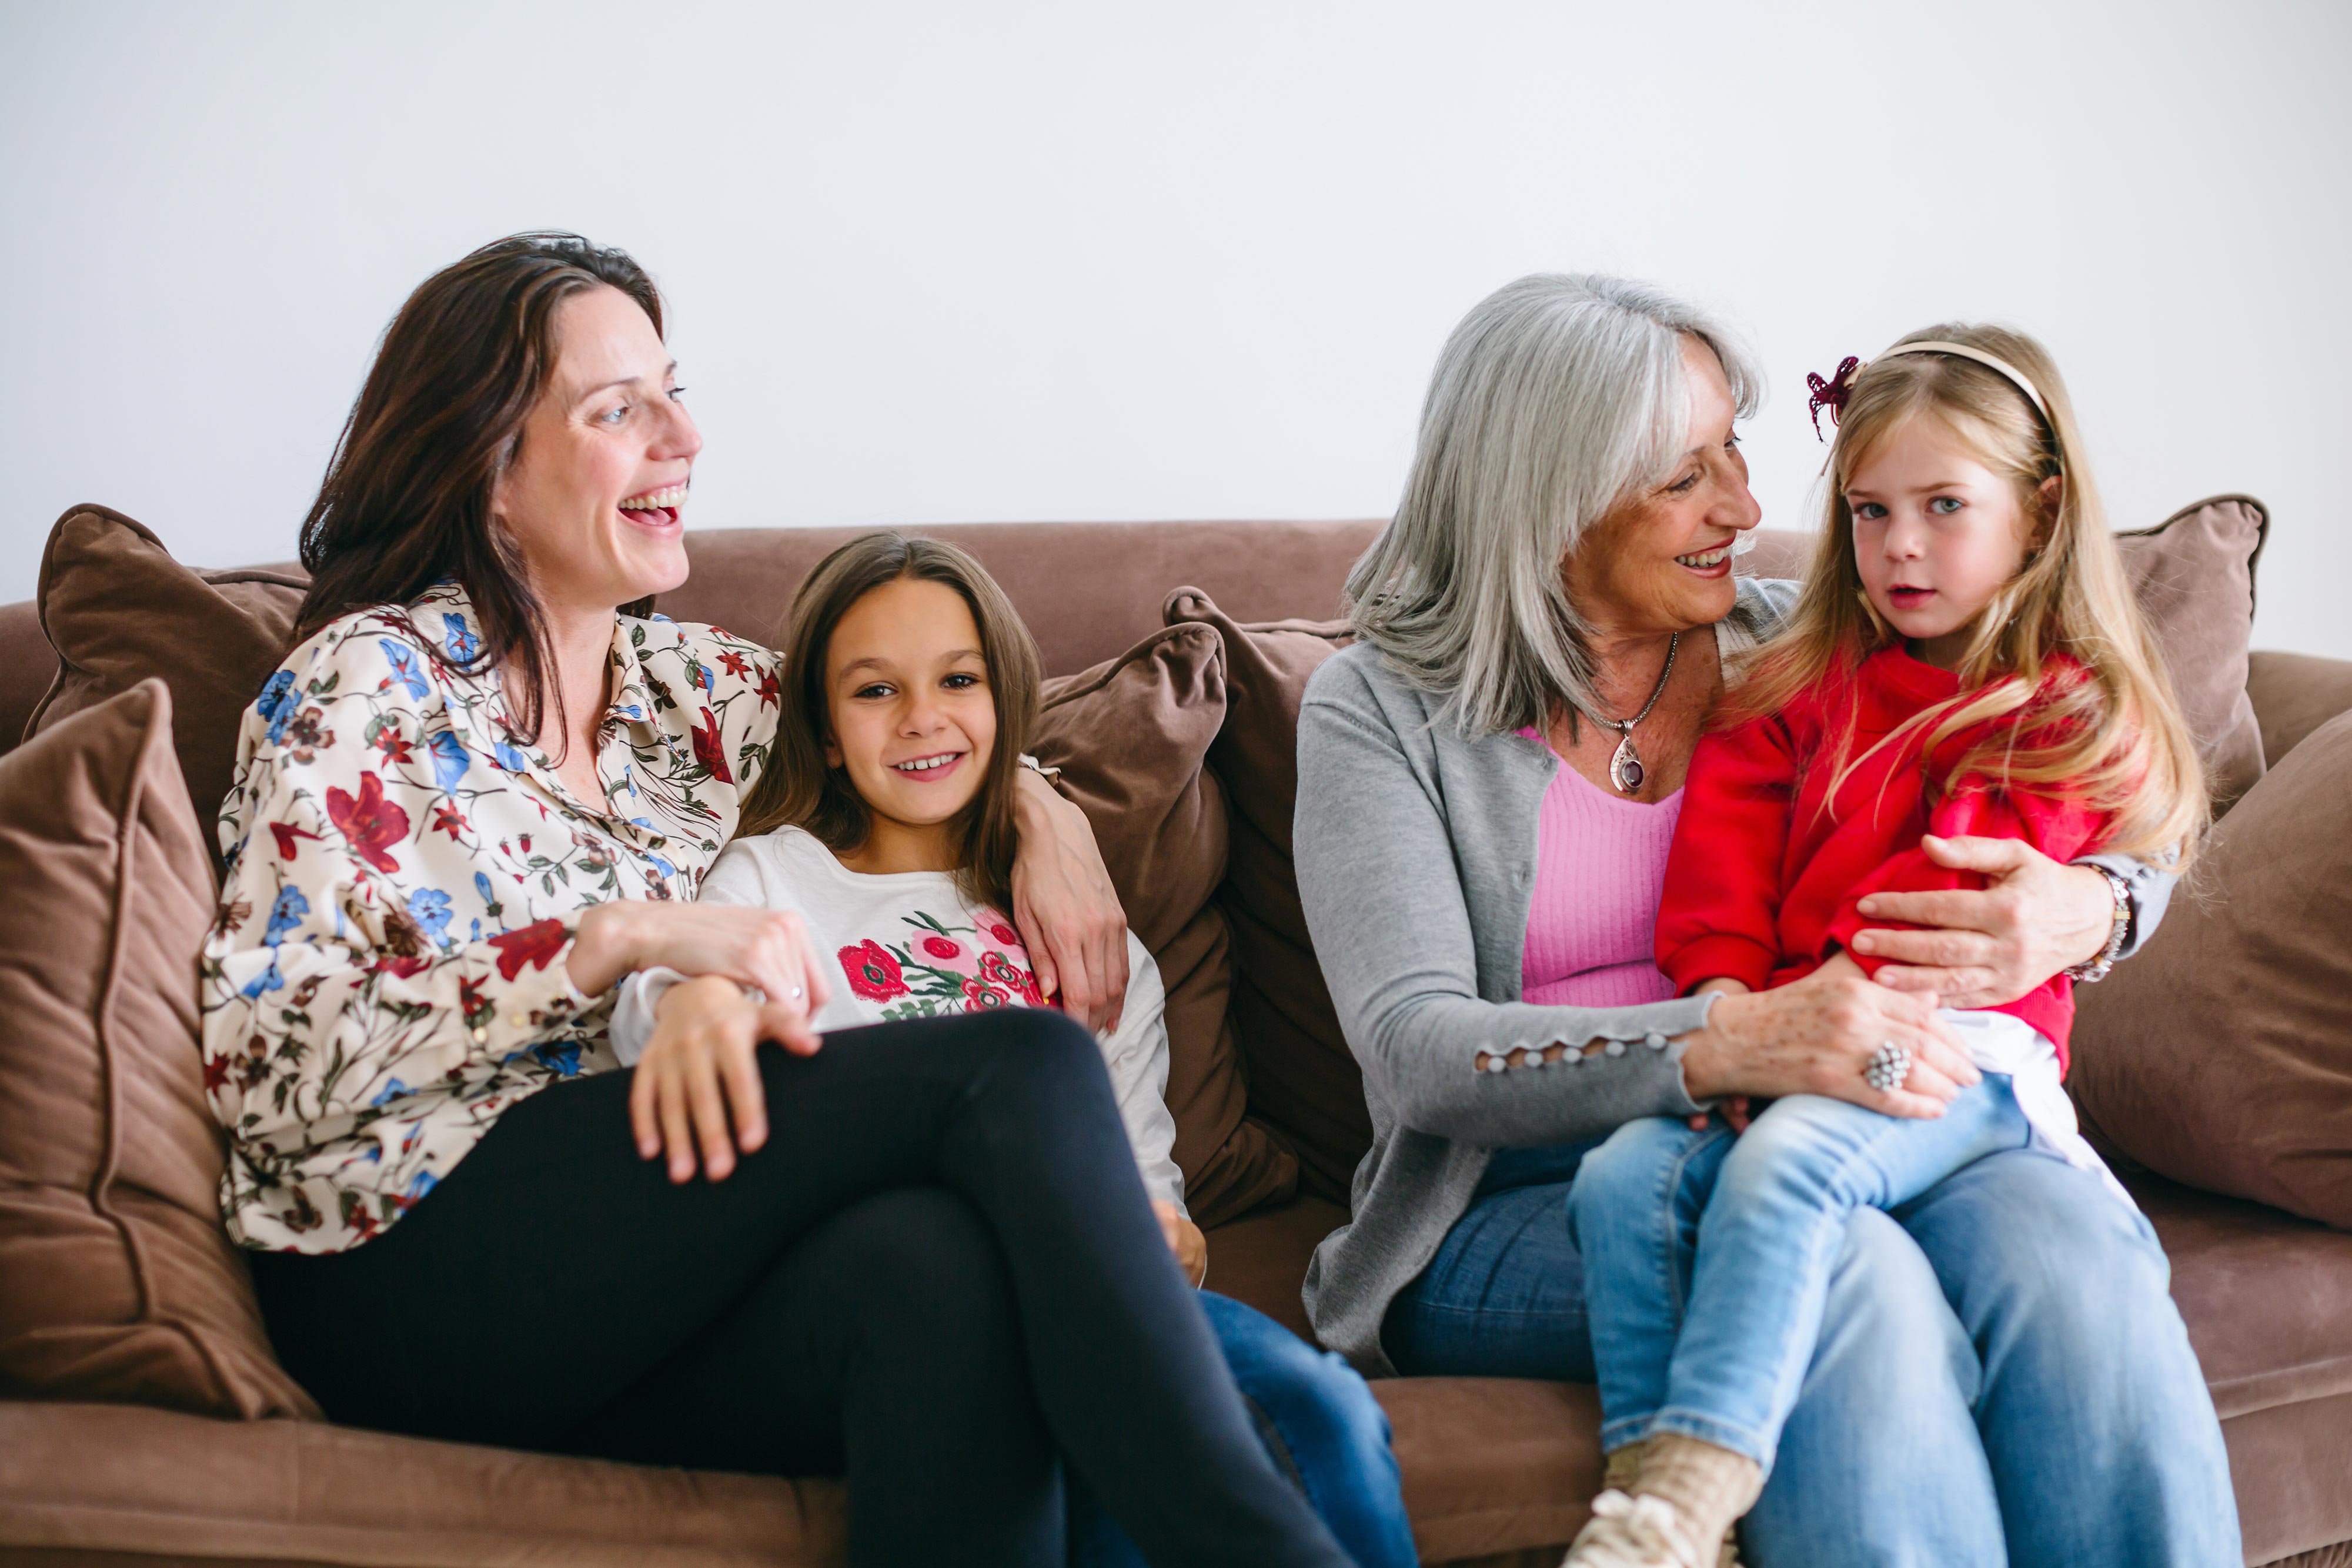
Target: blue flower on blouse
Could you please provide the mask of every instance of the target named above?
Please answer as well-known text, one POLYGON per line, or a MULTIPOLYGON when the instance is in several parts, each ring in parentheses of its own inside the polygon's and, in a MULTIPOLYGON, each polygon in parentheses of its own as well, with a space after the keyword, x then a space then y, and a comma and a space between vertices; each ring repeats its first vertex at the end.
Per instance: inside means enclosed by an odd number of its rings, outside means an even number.
POLYGON ((274 947, 280 945, 286 933, 299 926, 310 909, 308 899, 298 886, 288 885, 281 888, 275 900, 265 931, 264 945, 274 947))
POLYGON ((408 914, 436 945, 446 945, 446 932, 452 917, 450 895, 443 890, 426 888, 418 890, 411 895, 407 906, 408 914))
POLYGON ((676 867, 665 858, 657 855, 649 855, 648 859, 659 869, 665 877, 675 879, 679 875, 676 867))
POLYGON ((409 1092, 409 1088, 401 1079, 394 1077, 387 1082, 384 1087, 368 1103, 372 1106, 381 1106, 409 1092))
POLYGON ((494 916, 501 906, 496 896, 492 884, 485 873, 478 871, 473 875, 474 888, 488 909, 494 916))
POLYGON ((245 986, 239 994, 247 1000, 257 998, 263 992, 282 988, 284 983, 275 956, 267 969, 245 986))
POLYGON ((529 765, 528 760, 520 750, 503 739, 494 741, 494 752, 500 767, 509 771, 518 773, 527 772, 529 765))
POLYGON ((469 630, 463 617, 455 613, 445 613, 443 617, 445 632, 445 645, 453 661, 470 664, 478 654, 480 644, 469 630))
POLYGON ((392 667, 395 679, 413 698, 422 699, 428 695, 430 689, 412 648, 389 639, 379 639, 379 645, 392 667))
POLYGON ((453 789, 470 767, 470 757, 456 736, 447 730, 431 736, 428 743, 436 787, 446 792, 453 789))
POLYGON ((542 1044, 532 1049, 530 1054, 543 1065, 554 1071, 560 1077, 568 1078, 579 1075, 581 1049, 578 1040, 566 1040, 542 1044))
POLYGON ((299 706, 299 700, 289 694, 295 681, 294 672, 281 668, 270 676, 256 703, 256 713, 268 723, 268 740, 273 745, 280 742, 286 727, 299 706))
POLYGON ((427 1195, 437 1184, 436 1178, 430 1171, 419 1171, 414 1179, 405 1196, 412 1203, 427 1195))

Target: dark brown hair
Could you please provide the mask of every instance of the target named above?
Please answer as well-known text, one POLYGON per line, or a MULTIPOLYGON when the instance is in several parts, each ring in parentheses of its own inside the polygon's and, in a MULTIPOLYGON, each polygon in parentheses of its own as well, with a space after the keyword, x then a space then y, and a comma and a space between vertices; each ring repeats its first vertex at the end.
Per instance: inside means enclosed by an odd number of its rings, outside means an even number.
POLYGON ((1011 874, 1016 842, 1012 806, 1019 758, 1035 717, 1041 668, 1034 640, 1001 588, 974 558, 951 545, 895 532, 877 532, 848 541, 823 559, 796 592, 777 641, 784 655, 781 714, 770 759, 743 803, 737 836, 765 832, 787 824, 803 828, 839 854, 858 848, 870 831, 871 813, 844 768, 829 766, 824 751, 832 734, 825 677, 830 639, 840 620, 866 594, 892 581, 915 579, 954 588, 971 610, 981 641, 998 729, 981 787, 961 816, 957 884, 968 898, 1010 914, 1011 874))
MULTIPOLYGON (((553 663, 544 619, 518 549, 491 516, 493 482, 516 455, 523 425, 557 360, 554 318, 562 300, 597 286, 621 289, 645 310, 658 335, 663 328, 662 300, 648 275, 625 253, 565 232, 516 234, 479 248, 420 284, 389 325, 300 532, 300 559, 313 578, 292 635, 298 643, 341 616, 373 605, 407 603, 441 580, 455 578, 469 595, 482 629, 481 648, 459 666, 470 674, 511 664, 521 678, 508 686, 510 713, 526 741, 537 741, 545 715, 553 663)), ((651 601, 622 606, 622 613, 646 614, 651 601)), ((553 697, 558 726, 564 716, 559 690, 553 697)))

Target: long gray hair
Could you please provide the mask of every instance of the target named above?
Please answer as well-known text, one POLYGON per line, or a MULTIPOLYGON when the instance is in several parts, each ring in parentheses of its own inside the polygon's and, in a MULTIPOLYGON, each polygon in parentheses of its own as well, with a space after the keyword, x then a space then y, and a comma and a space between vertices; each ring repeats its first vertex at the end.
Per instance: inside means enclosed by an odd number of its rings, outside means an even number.
POLYGON ((1556 701, 1599 713, 1586 623, 1566 594, 1561 566, 1588 527, 1621 501, 1664 480, 1687 446, 1688 405, 1681 340, 1686 334, 1706 342, 1720 361, 1740 416, 1751 414, 1760 399, 1761 375, 1741 343, 1701 311, 1649 285, 1599 275, 1536 274, 1506 285, 1474 308, 1448 338, 1432 377, 1412 472, 1397 514, 1350 574, 1346 587, 1354 629, 1418 687, 1445 697, 1445 710, 1467 735, 1486 735, 1544 724, 1556 701))

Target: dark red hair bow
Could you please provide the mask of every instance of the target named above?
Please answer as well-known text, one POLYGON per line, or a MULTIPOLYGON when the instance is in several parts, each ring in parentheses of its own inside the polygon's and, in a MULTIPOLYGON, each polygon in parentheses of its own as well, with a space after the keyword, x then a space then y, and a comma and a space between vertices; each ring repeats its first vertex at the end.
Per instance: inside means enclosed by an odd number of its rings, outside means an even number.
POLYGON ((1819 413, 1824 407, 1831 409, 1834 426, 1841 421, 1843 410, 1852 395, 1853 378, 1862 365, 1857 357, 1849 355, 1840 363, 1833 376, 1827 382, 1816 373, 1807 373, 1807 382, 1810 390, 1809 412, 1818 438, 1822 439, 1818 422, 1819 413))

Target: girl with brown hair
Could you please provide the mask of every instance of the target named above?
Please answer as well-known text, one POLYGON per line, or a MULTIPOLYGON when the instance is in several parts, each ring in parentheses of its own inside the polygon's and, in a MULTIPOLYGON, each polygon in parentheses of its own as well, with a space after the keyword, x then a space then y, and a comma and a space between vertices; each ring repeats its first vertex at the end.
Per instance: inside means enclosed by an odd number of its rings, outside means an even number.
MULTIPOLYGON (((820 1030, 1045 1006, 1021 935, 1006 918, 1013 844, 1010 802, 1036 707, 1038 662, 1031 638, 1001 588, 969 554, 934 540, 878 532, 845 543, 818 565, 795 596, 783 632, 782 708, 777 750, 700 894, 706 901, 792 913, 838 967, 825 977, 831 998, 810 1022, 820 1030)), ((1202 1290, 1197 1299, 1234 1376, 1273 1447, 1360 1568, 1409 1568, 1416 1560, 1384 1416, 1359 1374, 1246 1305, 1202 1290)), ((1176 1126, 1163 1100, 1169 1062, 1160 977, 1150 955, 1130 933, 1130 978, 1122 1021, 1099 1042, 1143 1186, 1183 1276, 1198 1286, 1206 1275, 1205 1242, 1182 1206, 1182 1179, 1171 1157, 1176 1126)), ((691 1030, 740 1039, 758 1030, 759 1002, 732 981, 651 969, 624 985, 612 1031, 615 1051, 627 1062, 661 1017, 691 1030)), ((1072 1521, 1074 1560, 1101 1568, 1141 1568, 1136 1546, 1079 1488, 1072 1521)), ((1090 1456, 1070 1456, 1083 1476, 1090 1456)))

